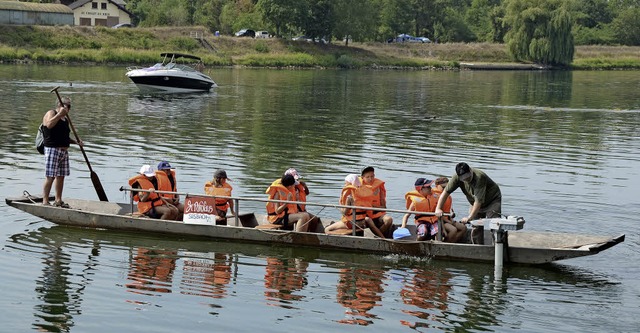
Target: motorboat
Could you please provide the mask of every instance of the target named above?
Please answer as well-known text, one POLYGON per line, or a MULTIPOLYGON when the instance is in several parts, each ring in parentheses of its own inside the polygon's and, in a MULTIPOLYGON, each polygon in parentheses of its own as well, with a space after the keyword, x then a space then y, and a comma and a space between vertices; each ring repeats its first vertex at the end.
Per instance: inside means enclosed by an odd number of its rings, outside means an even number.
POLYGON ((175 53, 161 53, 162 62, 146 68, 138 67, 128 67, 126 76, 133 81, 140 90, 144 92, 184 93, 208 91, 217 84, 207 75, 201 72, 198 68, 203 67, 202 61, 199 57, 187 54, 175 53), (195 65, 190 65, 185 62, 196 60, 195 65), (177 64, 178 59, 183 61, 177 64))

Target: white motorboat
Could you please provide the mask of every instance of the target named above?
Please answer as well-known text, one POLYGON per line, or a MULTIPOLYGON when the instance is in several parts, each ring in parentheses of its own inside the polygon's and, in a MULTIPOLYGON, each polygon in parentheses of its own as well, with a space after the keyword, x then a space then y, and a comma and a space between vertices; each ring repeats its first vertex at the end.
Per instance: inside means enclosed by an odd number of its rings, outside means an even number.
POLYGON ((126 76, 132 80, 141 91, 146 92, 183 93, 210 91, 212 86, 217 86, 215 82, 207 75, 196 69, 203 65, 200 58, 192 55, 177 53, 162 53, 163 61, 152 66, 144 68, 138 67, 131 67, 127 68, 126 76), (176 63, 178 59, 187 60, 194 60, 198 62, 193 67, 184 63, 176 63))

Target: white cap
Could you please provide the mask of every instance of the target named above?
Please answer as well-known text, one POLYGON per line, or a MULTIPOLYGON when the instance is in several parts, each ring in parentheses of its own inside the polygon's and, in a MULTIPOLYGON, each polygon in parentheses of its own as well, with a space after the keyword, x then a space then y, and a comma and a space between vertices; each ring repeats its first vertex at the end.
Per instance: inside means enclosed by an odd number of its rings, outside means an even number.
POLYGON ((345 177, 345 182, 347 182, 357 187, 361 186, 361 183, 358 175, 356 174, 350 174, 345 177))
POLYGON ((155 176, 155 173, 153 169, 150 165, 143 165, 140 169, 139 173, 144 175, 148 177, 152 177, 155 176))
POLYGON ((295 181, 295 185, 298 185, 299 183, 299 179, 303 178, 297 171, 295 168, 290 168, 285 171, 284 175, 289 175, 293 176, 295 181))

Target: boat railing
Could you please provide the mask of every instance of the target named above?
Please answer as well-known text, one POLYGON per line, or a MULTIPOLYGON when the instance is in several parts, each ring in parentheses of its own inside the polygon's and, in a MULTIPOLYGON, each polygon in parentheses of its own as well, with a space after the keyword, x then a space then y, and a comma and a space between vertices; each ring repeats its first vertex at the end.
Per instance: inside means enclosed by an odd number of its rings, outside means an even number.
MULTIPOLYGON (((307 206, 342 209, 350 209, 374 211, 380 211, 407 214, 414 214, 418 213, 415 211, 373 207, 320 203, 305 201, 295 201, 274 199, 250 197, 222 196, 203 194, 196 194, 184 192, 165 191, 157 190, 147 190, 122 186, 119 191, 136 192, 144 192, 185 196, 185 197, 192 196, 233 200, 235 209, 234 222, 236 226, 240 226, 239 217, 239 213, 240 201, 247 201, 271 203, 301 204, 307 206)), ((438 229, 437 240, 442 241, 443 221, 441 216, 438 219, 438 229)), ((356 231, 356 214, 352 214, 353 220, 352 227, 354 236, 356 231)), ((422 215, 431 216, 436 216, 435 212, 418 212, 422 215)), ((443 217, 451 217, 453 214, 445 213, 443 217)), ((130 196, 132 207, 133 210, 133 196, 130 196)))

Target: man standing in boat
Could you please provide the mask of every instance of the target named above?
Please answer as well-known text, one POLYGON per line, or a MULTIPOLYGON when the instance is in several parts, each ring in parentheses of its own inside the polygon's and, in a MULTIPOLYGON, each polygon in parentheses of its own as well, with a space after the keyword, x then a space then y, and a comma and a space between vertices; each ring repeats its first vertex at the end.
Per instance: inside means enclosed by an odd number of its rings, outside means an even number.
POLYGON ((62 195, 65 176, 70 176, 68 149, 71 143, 83 146, 82 140, 78 142, 70 137, 70 127, 66 117, 70 110, 71 106, 71 99, 65 96, 58 101, 56 109, 47 111, 43 118, 43 128, 45 164, 45 181, 43 187, 43 204, 48 206, 50 191, 55 179, 55 200, 54 205, 59 207, 68 208, 68 205, 62 201, 62 195))
POLYGON ((435 212, 437 216, 442 216, 443 212, 443 207, 450 194, 460 187, 472 206, 469 211, 469 215, 461 219, 462 224, 472 220, 480 218, 491 218, 500 217, 501 213, 501 192, 499 186, 488 176, 482 170, 475 168, 471 168, 467 163, 461 162, 456 165, 455 174, 453 175, 439 198, 435 212))

